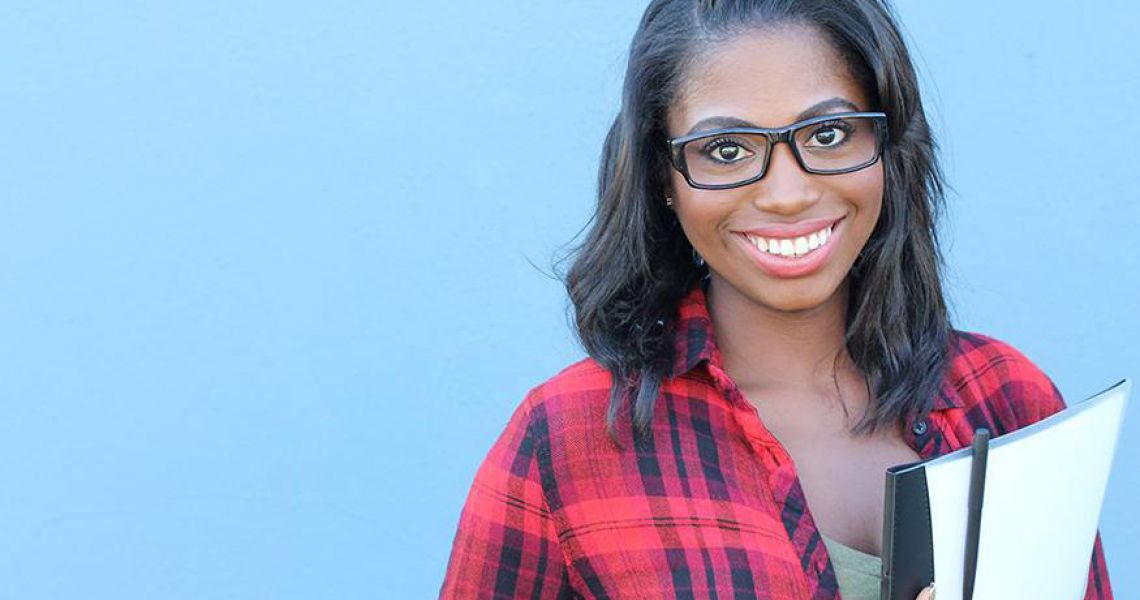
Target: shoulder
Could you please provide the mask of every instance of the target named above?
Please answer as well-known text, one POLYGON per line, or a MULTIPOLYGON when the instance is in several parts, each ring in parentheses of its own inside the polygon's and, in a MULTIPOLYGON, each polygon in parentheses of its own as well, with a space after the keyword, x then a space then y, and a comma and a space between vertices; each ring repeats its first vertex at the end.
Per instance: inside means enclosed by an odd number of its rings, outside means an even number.
POLYGON ((565 422, 581 419, 603 418, 608 407, 612 380, 611 373, 592 358, 587 357, 567 366, 531 388, 527 393, 523 403, 523 409, 534 418, 546 420, 554 419, 565 422))
POLYGON ((611 373, 592 358, 586 357, 564 368, 532 388, 528 394, 528 398, 534 403, 543 403, 558 402, 560 398, 571 397, 580 397, 584 395, 594 395, 600 393, 608 395, 612 382, 611 373))
POLYGON ((1024 353, 1009 342, 978 332, 952 329, 948 373, 950 389, 956 392, 967 415, 973 414, 973 419, 994 428, 999 435, 1037 421, 1065 408, 1065 403, 1059 390, 1049 376, 1024 353))
POLYGON ((528 472, 534 459, 538 468, 550 472, 553 457, 561 455, 570 440, 580 438, 588 423, 603 422, 609 394, 609 373, 592 359, 585 359, 570 365, 530 389, 521 401, 514 405, 511 414, 488 454, 481 471, 494 467, 493 472, 519 474, 528 472))

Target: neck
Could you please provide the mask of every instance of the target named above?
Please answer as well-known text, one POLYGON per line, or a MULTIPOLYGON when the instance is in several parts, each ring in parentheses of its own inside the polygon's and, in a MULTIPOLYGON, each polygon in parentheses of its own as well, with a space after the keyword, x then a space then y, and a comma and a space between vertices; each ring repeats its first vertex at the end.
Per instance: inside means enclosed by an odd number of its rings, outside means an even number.
POLYGON ((731 285, 714 274, 709 284, 707 302, 724 368, 741 389, 753 391, 815 391, 834 390, 835 377, 851 367, 844 343, 846 307, 848 284, 845 280, 836 293, 819 306, 799 311, 780 311, 762 305, 743 295, 731 285))

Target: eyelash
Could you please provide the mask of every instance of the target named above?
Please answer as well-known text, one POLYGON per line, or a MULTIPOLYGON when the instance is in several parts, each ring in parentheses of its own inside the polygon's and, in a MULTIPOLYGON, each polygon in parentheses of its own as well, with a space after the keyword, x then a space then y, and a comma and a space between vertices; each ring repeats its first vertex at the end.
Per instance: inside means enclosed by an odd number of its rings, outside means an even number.
POLYGON ((821 129, 826 129, 835 128, 849 134, 855 129, 852 125, 842 120, 834 120, 815 124, 814 126, 813 135, 821 129))
POLYGON ((723 145, 729 144, 743 147, 745 146, 738 141, 729 137, 717 137, 702 146, 701 151, 704 155, 708 155, 717 148, 723 145))
MULTIPOLYGON (((712 152, 723 145, 734 145, 745 149, 745 145, 730 137, 717 137, 703 144, 701 148, 701 154, 706 157, 718 162, 722 162, 712 157, 712 152)), ((821 130, 832 129, 838 129, 846 134, 844 139, 854 131, 855 127, 841 119, 835 119, 814 124, 809 139, 821 130)), ((843 144, 842 140, 839 145, 843 144)))
MULTIPOLYGON (((841 119, 837 119, 814 124, 813 127, 812 135, 822 129, 838 129, 849 134, 854 130, 854 127, 841 119)), ((706 155, 714 149, 724 144, 733 144, 743 147, 744 145, 730 137, 717 137, 704 144, 700 150, 706 155)))
MULTIPOLYGON (((813 129, 812 134, 822 129, 836 129, 848 133, 852 132, 855 128, 847 122, 840 119, 830 121, 826 121, 812 125, 813 129)), ((744 145, 732 138, 720 137, 709 140, 705 145, 701 146, 701 152, 709 152, 711 149, 723 144, 734 144, 740 146, 744 145)))

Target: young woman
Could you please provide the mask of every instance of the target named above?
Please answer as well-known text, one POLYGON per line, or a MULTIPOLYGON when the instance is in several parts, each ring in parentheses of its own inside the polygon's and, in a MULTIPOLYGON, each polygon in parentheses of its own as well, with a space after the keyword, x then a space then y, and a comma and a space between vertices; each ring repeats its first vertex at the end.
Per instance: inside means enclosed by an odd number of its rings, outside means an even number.
MULTIPOLYGON (((943 298, 934 218, 942 202, 942 180, 911 61, 888 6, 879 0, 653 0, 632 41, 621 110, 604 144, 596 218, 566 278, 587 357, 529 391, 480 467, 464 507, 440 595, 444 598, 711 598, 878 599, 885 468, 932 457, 969 445, 976 427, 987 427, 996 436, 1027 425, 1065 407, 1053 382, 1015 347, 994 338, 952 328, 943 298)), ((1090 560, 1086 599, 1112 598, 1099 533, 1090 560)))

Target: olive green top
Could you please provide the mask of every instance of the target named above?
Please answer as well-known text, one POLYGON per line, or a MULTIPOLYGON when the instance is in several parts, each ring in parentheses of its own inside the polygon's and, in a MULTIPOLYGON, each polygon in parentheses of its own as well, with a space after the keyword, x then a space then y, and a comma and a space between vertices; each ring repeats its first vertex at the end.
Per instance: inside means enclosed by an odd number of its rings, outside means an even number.
POLYGON ((842 544, 826 536, 822 536, 836 574, 841 597, 845 600, 880 600, 881 569, 881 558, 842 544))

